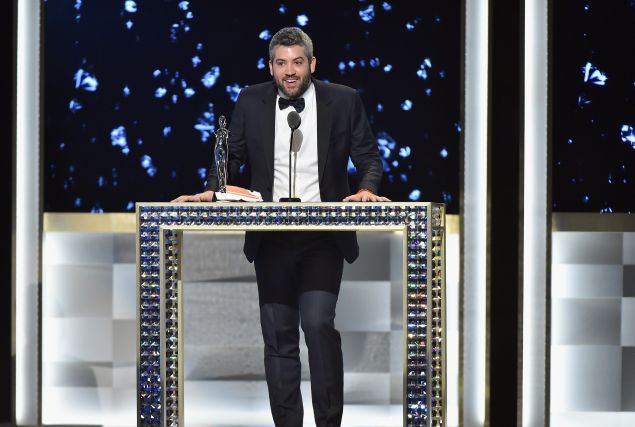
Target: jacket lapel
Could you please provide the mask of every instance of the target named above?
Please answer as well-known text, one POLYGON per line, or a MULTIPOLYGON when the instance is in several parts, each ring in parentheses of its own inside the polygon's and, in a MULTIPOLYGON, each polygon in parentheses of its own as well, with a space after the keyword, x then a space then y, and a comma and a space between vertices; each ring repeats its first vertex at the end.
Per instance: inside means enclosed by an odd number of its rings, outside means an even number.
POLYGON ((275 86, 272 81, 270 89, 265 92, 262 97, 263 106, 262 125, 264 159, 266 167, 265 170, 269 171, 269 187, 273 187, 274 156, 275 144, 275 104, 277 95, 275 86))
POLYGON ((313 78, 316 94, 317 118, 317 133, 318 155, 318 166, 319 182, 321 183, 328 153, 331 129, 331 114, 328 106, 331 102, 326 89, 326 84, 313 78))

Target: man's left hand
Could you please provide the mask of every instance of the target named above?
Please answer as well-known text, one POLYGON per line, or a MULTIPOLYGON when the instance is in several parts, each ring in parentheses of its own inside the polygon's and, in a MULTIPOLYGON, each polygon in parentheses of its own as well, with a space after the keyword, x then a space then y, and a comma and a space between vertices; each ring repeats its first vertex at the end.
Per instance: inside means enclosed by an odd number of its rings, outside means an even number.
POLYGON ((391 200, 387 198, 382 196, 376 195, 368 190, 362 190, 357 193, 349 196, 343 199, 344 202, 386 202, 391 200))

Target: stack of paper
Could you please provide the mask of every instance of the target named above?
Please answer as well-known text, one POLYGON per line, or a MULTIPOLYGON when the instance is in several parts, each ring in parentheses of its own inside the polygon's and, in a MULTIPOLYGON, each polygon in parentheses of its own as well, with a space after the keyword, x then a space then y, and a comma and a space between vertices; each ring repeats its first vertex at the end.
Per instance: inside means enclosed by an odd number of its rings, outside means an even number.
POLYGON ((218 201, 233 202, 241 201, 250 202, 259 202, 263 201, 260 193, 236 186, 226 185, 226 192, 223 193, 219 192, 215 192, 215 196, 218 201))

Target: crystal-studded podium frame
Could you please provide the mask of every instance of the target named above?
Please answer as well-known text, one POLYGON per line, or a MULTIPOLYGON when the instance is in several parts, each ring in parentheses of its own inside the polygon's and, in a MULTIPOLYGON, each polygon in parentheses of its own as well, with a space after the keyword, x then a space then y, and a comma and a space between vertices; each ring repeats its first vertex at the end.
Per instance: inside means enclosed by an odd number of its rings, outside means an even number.
POLYGON ((446 422, 446 400, 445 291, 445 208, 443 204, 390 202, 377 204, 365 203, 241 203, 168 204, 164 203, 141 203, 136 206, 137 230, 136 252, 137 256, 138 345, 137 376, 137 426, 183 426, 183 399, 182 338, 181 305, 182 286, 180 273, 183 233, 187 231, 275 231, 279 230, 382 231, 402 231, 404 243, 404 409, 403 426, 444 426, 446 422))

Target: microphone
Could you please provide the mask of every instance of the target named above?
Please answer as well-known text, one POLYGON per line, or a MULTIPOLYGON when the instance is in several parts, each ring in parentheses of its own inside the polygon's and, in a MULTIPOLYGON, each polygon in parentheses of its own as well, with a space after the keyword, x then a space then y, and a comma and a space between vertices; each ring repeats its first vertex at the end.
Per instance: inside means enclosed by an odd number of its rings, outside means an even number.
MULTIPOLYGON (((279 202, 301 202, 300 198, 295 197, 294 191, 292 195, 292 156, 293 148, 294 132, 300 127, 301 123, 301 118, 297 111, 293 110, 287 115, 287 122, 291 130, 289 150, 289 198, 280 198, 279 202)), ((296 171, 294 167, 293 174, 293 181, 295 182, 296 171)), ((295 190, 295 185, 293 187, 295 190)))
POLYGON ((288 114, 287 119, 287 121, 290 128, 291 128, 292 132, 299 128, 301 123, 301 118, 299 114, 294 110, 293 110, 288 114))

